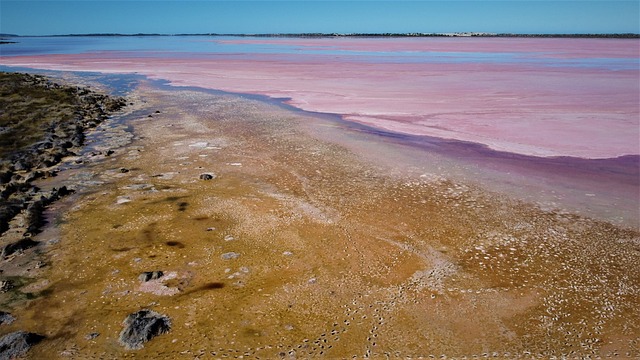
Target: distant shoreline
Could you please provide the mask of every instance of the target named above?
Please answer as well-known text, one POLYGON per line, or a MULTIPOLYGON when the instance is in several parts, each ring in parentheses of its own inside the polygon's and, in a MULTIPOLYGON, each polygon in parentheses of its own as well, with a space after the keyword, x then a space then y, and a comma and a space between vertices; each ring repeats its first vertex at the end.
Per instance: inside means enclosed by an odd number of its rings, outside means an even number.
POLYGON ((604 38, 635 39, 640 38, 640 33, 584 34, 580 33, 576 34, 534 34, 495 33, 475 32, 455 32, 451 33, 348 33, 344 34, 340 33, 284 33, 262 34, 236 34, 210 33, 176 34, 140 33, 134 34, 106 33, 71 34, 55 35, 32 35, 0 34, 0 38, 39 37, 133 37, 151 36, 155 37, 160 36, 203 36, 220 37, 224 36, 243 37, 269 37, 294 38, 357 37, 365 37, 369 38, 376 37, 391 38, 389 37, 406 38, 439 37, 487 37, 510 38, 604 38))

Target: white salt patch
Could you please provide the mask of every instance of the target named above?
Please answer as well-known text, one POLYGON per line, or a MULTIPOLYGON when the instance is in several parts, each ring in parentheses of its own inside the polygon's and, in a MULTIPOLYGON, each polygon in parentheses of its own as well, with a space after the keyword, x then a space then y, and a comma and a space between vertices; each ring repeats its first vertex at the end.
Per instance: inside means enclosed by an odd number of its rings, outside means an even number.
POLYGON ((204 148, 205 148, 209 145, 208 142, 197 142, 189 145, 189 147, 204 148))
POLYGON ((164 285, 164 282, 178 277, 177 272, 169 272, 160 278, 148 281, 143 283, 139 286, 138 291, 147 293, 151 293, 156 295, 160 295, 171 296, 179 293, 179 288, 171 288, 164 285))
POLYGON ((133 201, 127 196, 120 196, 118 197, 117 198, 117 204, 122 204, 127 203, 133 201))

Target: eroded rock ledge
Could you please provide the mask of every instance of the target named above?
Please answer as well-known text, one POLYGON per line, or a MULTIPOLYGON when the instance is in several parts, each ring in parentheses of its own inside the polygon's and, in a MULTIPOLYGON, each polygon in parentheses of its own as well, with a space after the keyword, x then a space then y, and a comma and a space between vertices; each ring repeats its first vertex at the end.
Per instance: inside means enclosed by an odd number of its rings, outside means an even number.
POLYGON ((0 73, 0 135, 0 235, 13 227, 19 227, 26 237, 38 231, 42 224, 42 211, 47 205, 70 192, 66 187, 44 192, 32 184, 33 180, 57 175, 55 166, 60 163, 64 157, 75 155, 84 143, 86 131, 97 126, 111 114, 126 105, 125 100, 96 93, 85 88, 59 85, 42 76, 14 73, 0 73), (11 221, 21 215, 20 221, 11 221))

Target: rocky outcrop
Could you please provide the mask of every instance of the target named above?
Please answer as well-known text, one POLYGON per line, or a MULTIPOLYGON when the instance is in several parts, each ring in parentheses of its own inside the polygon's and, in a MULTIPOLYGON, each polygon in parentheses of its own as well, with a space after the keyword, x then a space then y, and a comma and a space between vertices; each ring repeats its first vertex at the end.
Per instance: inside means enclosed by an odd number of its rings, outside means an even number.
POLYGON ((61 162, 65 157, 75 155, 84 143, 85 131, 96 126, 110 115, 127 104, 123 98, 113 98, 93 92, 83 88, 57 85, 44 77, 25 74, 14 74, 0 73, 0 104, 4 110, 0 114, 0 234, 8 230, 10 222, 19 214, 23 214, 23 221, 19 224, 24 233, 36 234, 44 223, 43 211, 50 203, 72 191, 64 187, 44 192, 31 183, 35 180, 57 175, 56 169, 51 169, 61 162))

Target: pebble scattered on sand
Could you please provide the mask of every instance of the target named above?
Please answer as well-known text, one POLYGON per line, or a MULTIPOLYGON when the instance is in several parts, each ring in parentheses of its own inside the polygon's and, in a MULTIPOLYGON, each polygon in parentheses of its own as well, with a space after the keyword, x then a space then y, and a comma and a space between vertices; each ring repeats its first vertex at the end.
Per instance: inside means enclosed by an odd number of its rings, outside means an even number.
POLYGON ((241 255, 238 253, 233 252, 229 252, 221 255, 221 258, 225 260, 237 259, 241 255))

